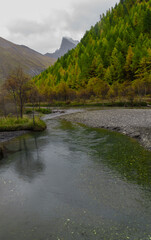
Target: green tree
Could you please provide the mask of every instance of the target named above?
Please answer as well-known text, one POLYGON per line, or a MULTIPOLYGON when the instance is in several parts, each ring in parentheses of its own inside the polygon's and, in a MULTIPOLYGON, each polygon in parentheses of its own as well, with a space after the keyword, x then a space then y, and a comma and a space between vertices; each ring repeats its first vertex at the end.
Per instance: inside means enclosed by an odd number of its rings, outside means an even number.
POLYGON ((134 77, 134 75, 132 63, 134 54, 131 46, 129 46, 126 58, 125 67, 126 75, 126 79, 132 81, 134 77))

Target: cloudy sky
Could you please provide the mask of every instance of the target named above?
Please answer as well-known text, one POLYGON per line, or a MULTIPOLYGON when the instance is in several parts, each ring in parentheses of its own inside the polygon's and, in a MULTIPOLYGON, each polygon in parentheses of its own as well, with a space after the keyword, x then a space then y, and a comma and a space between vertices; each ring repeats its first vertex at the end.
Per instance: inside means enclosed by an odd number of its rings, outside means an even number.
POLYGON ((76 40, 80 40, 84 34, 86 30, 87 30, 98 21, 101 13, 105 13, 110 7, 115 5, 118 0, 52 0, 1 0, 0 17, 0 36, 13 42, 18 44, 22 44, 34 49, 42 53, 51 52, 55 50, 60 47, 61 40, 63 36, 71 37, 76 40))

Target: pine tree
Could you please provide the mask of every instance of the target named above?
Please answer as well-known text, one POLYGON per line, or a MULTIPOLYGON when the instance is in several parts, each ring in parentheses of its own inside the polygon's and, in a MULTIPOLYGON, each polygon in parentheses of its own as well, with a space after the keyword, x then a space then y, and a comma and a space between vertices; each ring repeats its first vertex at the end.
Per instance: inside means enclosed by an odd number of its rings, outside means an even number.
POLYGON ((132 81, 134 76, 133 72, 132 63, 134 54, 131 46, 129 46, 126 58, 125 68, 126 74, 127 81, 128 80, 132 81))

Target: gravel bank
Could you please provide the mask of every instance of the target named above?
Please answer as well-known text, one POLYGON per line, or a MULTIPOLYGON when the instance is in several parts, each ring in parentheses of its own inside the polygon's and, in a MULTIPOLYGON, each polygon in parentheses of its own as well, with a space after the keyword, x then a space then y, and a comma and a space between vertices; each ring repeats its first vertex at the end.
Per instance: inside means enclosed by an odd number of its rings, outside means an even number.
POLYGON ((151 109, 114 109, 110 110, 102 110, 86 111, 78 113, 76 113, 60 117, 69 121, 81 123, 88 125, 86 126, 101 128, 109 129, 111 130, 120 132, 134 138, 138 139, 139 142, 146 148, 150 150, 151 150, 151 109))
POLYGON ((9 131, 11 132, 7 131, 9 132, 0 132, 0 143, 6 142, 14 138, 22 135, 27 132, 29 131, 9 131))

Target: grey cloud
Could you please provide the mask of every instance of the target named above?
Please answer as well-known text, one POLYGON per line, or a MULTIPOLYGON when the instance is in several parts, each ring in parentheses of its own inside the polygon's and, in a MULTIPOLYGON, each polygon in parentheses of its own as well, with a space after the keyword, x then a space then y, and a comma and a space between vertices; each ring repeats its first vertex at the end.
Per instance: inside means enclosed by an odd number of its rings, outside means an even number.
POLYGON ((71 38, 79 40, 84 35, 85 31, 90 29, 90 27, 96 23, 99 19, 100 14, 104 13, 112 6, 118 1, 116 0, 94 0, 92 1, 88 0, 80 3, 74 3, 71 10, 55 10, 49 13, 51 14, 41 21, 43 22, 22 20, 12 24, 8 26, 9 35, 9 39, 15 42, 26 45, 34 49, 43 53, 55 51, 59 46, 61 42, 61 38, 64 36, 73 37, 71 38))
POLYGON ((117 2, 117 0, 103 0, 105 1, 97 0, 92 0, 94 1, 89 1, 82 3, 74 4, 74 11, 70 19, 70 21, 68 21, 68 25, 69 29, 76 31, 82 31, 82 32, 87 30, 98 21, 99 21, 100 15, 101 14, 106 12, 106 10, 107 10, 117 2))
POLYGON ((47 27, 45 23, 40 23, 33 21, 21 20, 19 20, 15 22, 14 23, 9 25, 8 28, 10 32, 10 33, 14 34, 13 33, 22 35, 27 36, 32 35, 30 34, 35 34, 47 31, 47 27))

